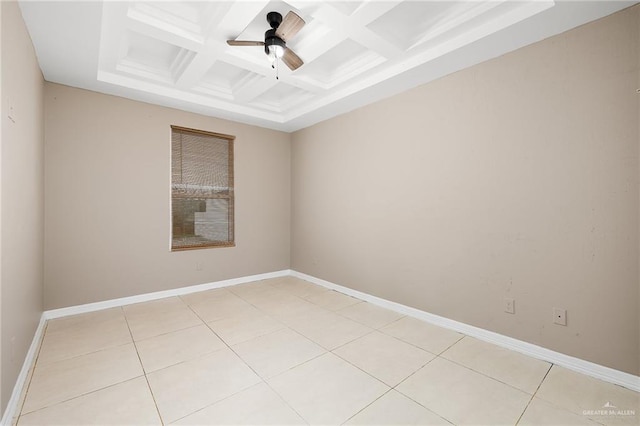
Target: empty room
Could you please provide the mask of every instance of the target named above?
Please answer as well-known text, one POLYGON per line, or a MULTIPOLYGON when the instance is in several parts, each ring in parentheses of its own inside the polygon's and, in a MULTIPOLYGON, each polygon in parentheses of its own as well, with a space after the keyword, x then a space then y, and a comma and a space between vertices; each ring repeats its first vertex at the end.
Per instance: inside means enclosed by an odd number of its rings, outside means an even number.
POLYGON ((637 425, 640 418, 640 7, 637 1, 512 0, 437 1, 433 0, 2 1, 0 5, 0 406, 2 425, 637 425))

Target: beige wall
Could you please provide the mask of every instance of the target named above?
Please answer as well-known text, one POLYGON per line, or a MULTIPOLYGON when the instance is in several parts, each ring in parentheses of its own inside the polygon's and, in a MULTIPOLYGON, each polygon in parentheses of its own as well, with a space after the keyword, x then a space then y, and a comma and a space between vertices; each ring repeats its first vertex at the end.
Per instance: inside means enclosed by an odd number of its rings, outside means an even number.
POLYGON ((17 3, 4 1, 1 4, 1 88, 2 92, 1 195, 1 238, 2 254, 0 266, 1 354, 1 405, 4 410, 34 335, 43 308, 43 93, 43 79, 30 38, 27 32, 17 3))
POLYGON ((640 7, 633 8, 295 133, 292 140, 292 269, 378 296, 634 374, 639 374, 638 175, 639 126, 638 73, 640 7), (552 324, 552 307, 568 309, 568 327, 552 324), (516 298, 516 315, 504 314, 503 298, 516 298))
POLYGON ((45 309, 51 309, 285 269, 289 269, 290 217, 290 135, 284 133, 54 84, 45 83, 45 309), (170 125, 174 125, 235 135, 236 247, 170 252, 170 125), (196 270, 196 263, 202 263, 202 270, 196 270))

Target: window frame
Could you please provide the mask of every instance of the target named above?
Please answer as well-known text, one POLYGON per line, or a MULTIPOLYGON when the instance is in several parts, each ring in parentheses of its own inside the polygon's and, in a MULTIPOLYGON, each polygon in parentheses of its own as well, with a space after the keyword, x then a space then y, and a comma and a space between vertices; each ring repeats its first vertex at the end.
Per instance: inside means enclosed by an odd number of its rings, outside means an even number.
MULTIPOLYGON (((235 247, 235 194, 234 171, 234 148, 235 136, 231 135, 180 126, 174 125, 170 125, 170 168, 170 182, 169 186, 170 198, 170 236, 169 240, 171 252, 216 248, 235 247), (174 198, 173 181, 173 139, 174 131, 206 136, 213 138, 226 140, 228 144, 228 169, 227 173, 228 183, 228 196, 208 197, 202 198, 219 199, 228 199, 228 227, 229 241, 212 241, 205 243, 191 246, 177 247, 174 246, 174 223, 173 202, 174 198)), ((183 197, 187 199, 195 197, 183 197)))

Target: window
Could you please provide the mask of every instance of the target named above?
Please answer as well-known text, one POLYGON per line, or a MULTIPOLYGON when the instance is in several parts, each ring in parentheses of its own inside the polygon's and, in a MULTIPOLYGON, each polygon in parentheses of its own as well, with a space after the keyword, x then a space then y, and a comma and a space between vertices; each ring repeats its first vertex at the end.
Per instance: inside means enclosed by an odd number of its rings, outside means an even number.
POLYGON ((227 247, 234 246, 234 199, 233 176, 233 136, 171 126, 172 134, 171 162, 172 166, 171 188, 172 194, 172 230, 171 249, 175 251, 211 247, 227 247))

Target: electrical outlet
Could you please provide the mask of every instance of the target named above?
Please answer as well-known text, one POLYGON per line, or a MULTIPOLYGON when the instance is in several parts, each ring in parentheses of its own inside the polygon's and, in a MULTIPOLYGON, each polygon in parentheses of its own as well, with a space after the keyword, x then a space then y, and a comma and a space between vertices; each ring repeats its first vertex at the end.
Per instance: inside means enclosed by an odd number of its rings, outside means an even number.
POLYGON ((553 321, 554 323, 559 325, 566 326, 567 324, 567 312, 565 309, 557 308, 553 308, 553 321))
POLYGON ((15 361, 15 357, 16 347, 15 349, 16 341, 16 337, 14 336, 12 336, 10 340, 10 361, 14 362, 15 361))
POLYGON ((504 298, 504 312, 511 314, 515 314, 515 300, 512 298, 504 298))
POLYGON ((196 271, 202 271, 203 267, 202 266, 202 262, 196 262, 196 271))

